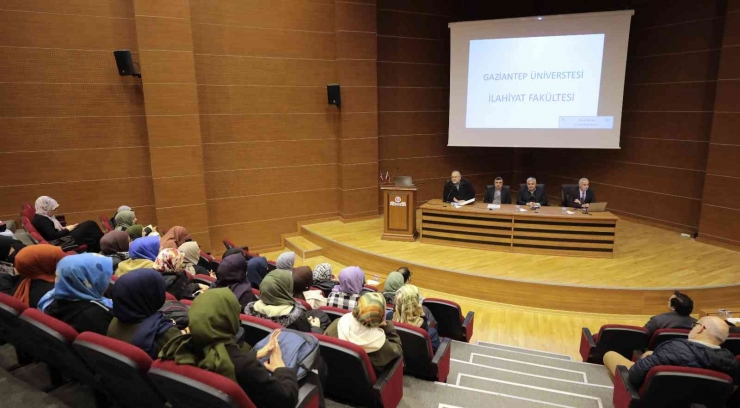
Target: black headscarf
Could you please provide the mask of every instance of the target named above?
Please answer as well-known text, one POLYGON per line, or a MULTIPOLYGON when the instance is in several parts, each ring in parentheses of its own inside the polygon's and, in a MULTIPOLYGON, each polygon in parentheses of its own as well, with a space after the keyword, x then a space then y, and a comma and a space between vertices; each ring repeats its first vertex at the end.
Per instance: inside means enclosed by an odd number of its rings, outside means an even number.
POLYGON ((248 261, 247 277, 252 286, 258 288, 261 283, 263 279, 269 272, 268 267, 267 261, 265 257, 254 257, 248 261))

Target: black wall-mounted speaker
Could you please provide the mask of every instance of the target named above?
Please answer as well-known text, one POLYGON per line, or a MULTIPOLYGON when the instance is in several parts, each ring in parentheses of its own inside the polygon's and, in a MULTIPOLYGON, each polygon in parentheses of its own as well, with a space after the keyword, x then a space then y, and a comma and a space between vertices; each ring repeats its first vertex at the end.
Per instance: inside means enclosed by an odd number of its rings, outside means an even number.
POLYGON ((341 104, 340 85, 338 84, 328 84, 327 89, 328 103, 336 106, 340 108, 341 104))
POLYGON ((133 60, 131 54, 130 50, 117 50, 113 52, 116 62, 120 77, 121 76, 126 76, 130 75, 135 76, 140 76, 136 71, 133 60))

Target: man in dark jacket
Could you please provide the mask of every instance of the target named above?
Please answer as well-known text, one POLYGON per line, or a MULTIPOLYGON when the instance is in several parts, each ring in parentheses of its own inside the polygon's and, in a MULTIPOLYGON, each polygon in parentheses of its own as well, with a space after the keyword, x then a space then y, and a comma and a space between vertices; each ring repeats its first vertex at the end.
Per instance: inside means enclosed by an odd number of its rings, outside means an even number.
POLYGON ((547 206, 548 204, 546 193, 542 187, 538 187, 536 179, 533 177, 529 177, 526 181, 526 189, 520 189, 517 200, 517 204, 522 205, 526 205, 530 207, 536 204, 543 206, 547 206))
POLYGON ((471 183, 467 180, 462 178, 460 171, 453 171, 450 178, 446 183, 443 190, 443 201, 448 202, 456 202, 469 200, 475 198, 475 192, 471 183))
POLYGON ((617 365, 622 365, 629 368, 629 382, 637 388, 641 387, 649 371, 656 366, 665 365, 708 369, 728 374, 738 384, 738 364, 735 360, 733 353, 720 347, 729 335, 729 327, 722 319, 712 316, 707 316, 697 321, 689 334, 688 340, 680 339, 665 342, 658 346, 652 353, 648 352, 641 359, 634 363, 615 352, 607 352, 604 357, 604 363, 613 380, 617 365))
POLYGON ((693 300, 686 295, 676 290, 673 295, 669 298, 668 304, 669 312, 654 316, 643 326, 648 330, 648 338, 650 338, 656 330, 668 328, 692 329, 696 319, 690 316, 693 310, 693 300))

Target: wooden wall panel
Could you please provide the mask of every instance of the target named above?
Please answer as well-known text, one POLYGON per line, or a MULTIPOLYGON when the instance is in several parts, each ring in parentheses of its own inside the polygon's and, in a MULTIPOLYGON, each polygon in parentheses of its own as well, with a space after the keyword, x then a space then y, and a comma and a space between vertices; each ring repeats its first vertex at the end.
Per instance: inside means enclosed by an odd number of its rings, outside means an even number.
POLYGON ((208 202, 209 218, 213 226, 252 222, 268 219, 305 216, 326 212, 336 212, 336 195, 338 190, 332 186, 323 189, 308 191, 293 191, 234 198, 215 199, 208 202), (250 211, 243 210, 248 207, 250 211))
POLYGON ((232 198, 254 196, 300 190, 313 190, 324 189, 328 186, 335 186, 337 182, 338 168, 335 163, 314 165, 296 166, 277 168, 266 168, 209 172, 205 173, 206 193, 210 199, 232 198))
POLYGON ((285 114, 223 115, 201 115, 201 129, 204 143, 225 143, 241 141, 282 141, 312 139, 335 139, 338 131, 339 121, 339 115, 335 113, 323 114, 299 114, 283 113, 285 114))
POLYGON ((57 0, 4 0, 1 7, 6 10, 14 10, 30 12, 51 13, 94 16, 105 17, 133 18, 134 14, 133 6, 133 2, 129 0, 85 0, 65 1, 61 2, 57 0))
POLYGON ((285 0, 254 0, 247 2, 240 0, 222 0, 218 1, 206 0, 191 0, 192 18, 194 22, 201 23, 258 27, 263 28, 326 32, 332 32, 333 22, 333 1, 320 2, 285 0))
POLYGON ((321 32, 270 30, 249 27, 194 23, 192 27, 194 50, 196 54, 234 55, 258 57, 333 59, 334 55, 334 35, 321 32))
POLYGON ((317 165, 332 163, 337 163, 337 140, 321 139, 319 140, 280 141, 271 142, 253 143, 210 144, 204 146, 204 166, 207 172, 244 169, 292 167, 298 166, 317 165))

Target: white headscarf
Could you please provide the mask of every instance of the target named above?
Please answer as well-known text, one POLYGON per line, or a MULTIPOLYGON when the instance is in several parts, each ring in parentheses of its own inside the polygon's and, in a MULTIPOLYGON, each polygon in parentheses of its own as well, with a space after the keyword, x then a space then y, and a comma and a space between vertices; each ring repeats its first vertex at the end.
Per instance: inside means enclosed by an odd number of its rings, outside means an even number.
POLYGON ((183 266, 186 271, 193 275, 197 274, 194 268, 194 265, 197 265, 200 257, 200 248, 198 243, 194 241, 189 241, 182 244, 178 249, 182 253, 184 254, 184 259, 185 261, 183 266))
POLYGON ((276 265, 277 269, 292 270, 295 260, 296 254, 293 252, 285 252, 278 257, 276 261, 276 265))
POLYGON ((365 326, 356 319, 352 313, 347 313, 340 318, 337 327, 339 340, 348 341, 363 348, 368 354, 379 350, 384 345, 386 338, 383 329, 378 327, 372 328, 365 326))
POLYGON ((35 206, 35 210, 36 214, 43 216, 51 220, 54 224, 54 226, 57 231, 61 231, 63 228, 62 224, 53 216, 51 216, 48 214, 60 206, 57 201, 50 197, 46 196, 42 196, 36 199, 35 206))

